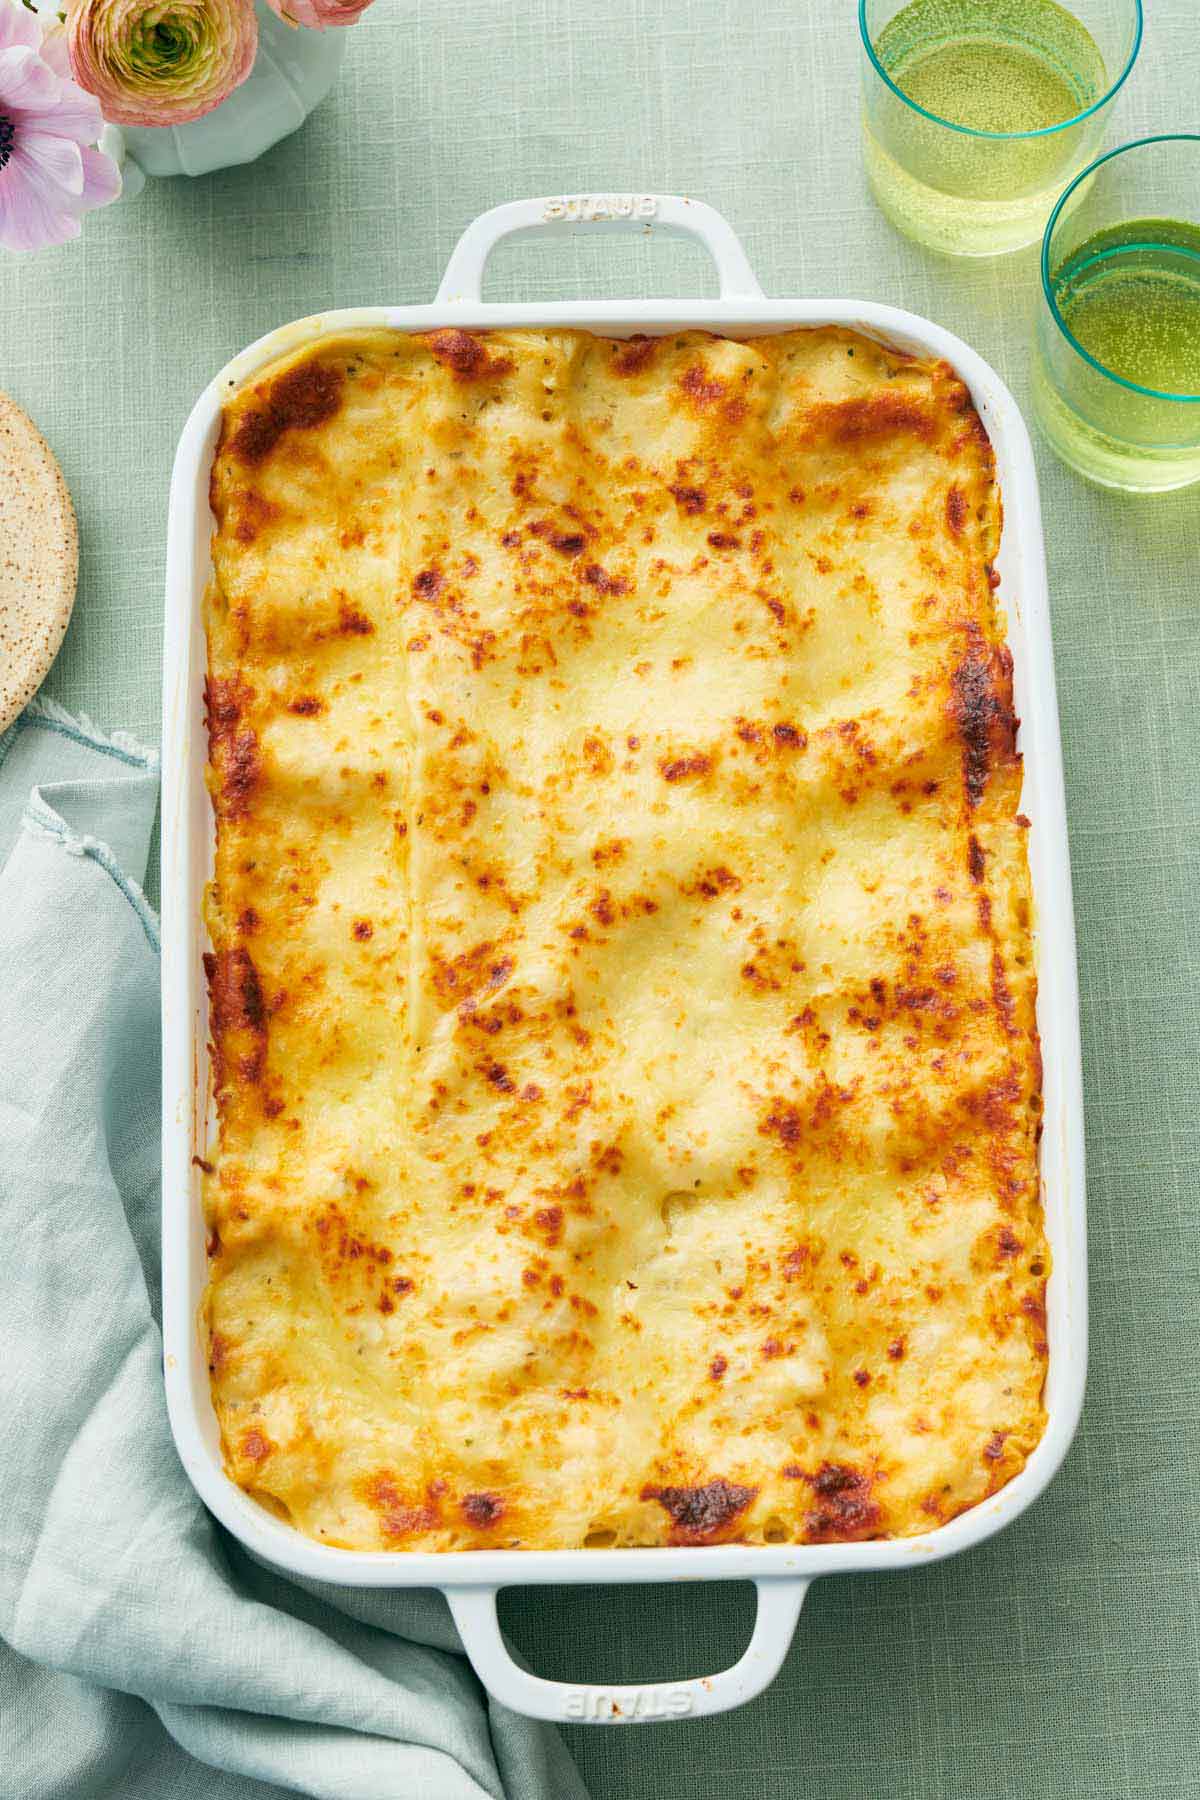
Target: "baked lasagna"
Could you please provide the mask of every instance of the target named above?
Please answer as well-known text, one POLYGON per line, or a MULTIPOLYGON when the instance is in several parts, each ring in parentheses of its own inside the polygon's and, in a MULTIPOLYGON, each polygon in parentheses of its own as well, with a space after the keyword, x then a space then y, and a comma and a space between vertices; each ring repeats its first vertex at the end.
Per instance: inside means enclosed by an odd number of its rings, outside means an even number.
POLYGON ((1043 1430, 1047 1257, 1039 1195, 1040 1073, 1029 879, 1009 656, 994 569, 1001 511, 988 437, 956 372, 840 328, 740 339, 690 332, 617 341, 572 330, 364 332, 308 343, 229 396, 214 467, 207 706, 217 857, 207 907, 215 1131, 203 1166, 210 1263, 204 1322, 226 1466, 234 1482, 313 1539, 358 1549, 821 1543, 928 1533, 1020 1472, 1043 1430))

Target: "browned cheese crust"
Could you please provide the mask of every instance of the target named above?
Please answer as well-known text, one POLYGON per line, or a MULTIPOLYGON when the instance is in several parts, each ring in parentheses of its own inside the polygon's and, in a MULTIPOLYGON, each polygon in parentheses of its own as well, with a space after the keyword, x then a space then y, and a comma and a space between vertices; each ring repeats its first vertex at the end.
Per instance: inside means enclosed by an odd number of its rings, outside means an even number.
POLYGON ((353 335, 297 351, 230 398, 212 474, 215 573, 208 600, 210 773, 218 852, 207 912, 218 1139, 205 1185, 211 1265, 205 1304, 213 1392, 232 1478, 311 1537, 356 1549, 834 1542, 926 1532, 994 1492, 1020 1470, 1042 1433, 1047 1261, 1036 1164, 1041 1102, 1029 883, 1009 658, 993 572, 1001 512, 988 437, 956 373, 827 327, 739 342, 700 333, 615 342, 573 331, 353 335))

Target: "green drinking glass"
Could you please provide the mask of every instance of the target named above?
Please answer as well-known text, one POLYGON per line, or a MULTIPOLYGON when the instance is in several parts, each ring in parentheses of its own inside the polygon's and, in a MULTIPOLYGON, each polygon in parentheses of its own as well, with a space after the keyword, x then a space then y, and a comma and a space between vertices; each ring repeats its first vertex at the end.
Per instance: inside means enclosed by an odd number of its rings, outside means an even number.
POLYGON ((1095 483, 1132 492, 1164 491, 1200 481, 1200 135, 1148 137, 1113 150, 1086 169, 1063 194, 1048 223, 1042 249, 1042 283, 1033 371, 1034 409, 1042 429, 1062 459, 1095 483))
POLYGON ((865 164, 870 187, 884 214, 905 234, 945 254, 979 256, 1008 252, 1036 242, 1062 189, 1097 153, 1117 95, 1136 61, 1142 37, 1142 0, 940 0, 859 0, 865 164))

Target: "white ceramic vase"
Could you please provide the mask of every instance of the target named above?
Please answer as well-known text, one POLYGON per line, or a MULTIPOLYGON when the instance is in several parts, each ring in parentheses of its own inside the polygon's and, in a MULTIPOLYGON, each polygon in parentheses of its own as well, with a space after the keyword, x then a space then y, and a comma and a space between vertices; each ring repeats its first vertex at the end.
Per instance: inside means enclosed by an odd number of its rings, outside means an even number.
POLYGON ((200 175, 255 159, 297 128, 332 87, 344 57, 346 28, 319 31, 290 26, 260 0, 255 0, 259 32, 257 57, 249 77, 218 107, 198 120, 180 125, 160 127, 107 126, 101 144, 123 164, 124 193, 128 198, 140 191, 145 176, 200 175))

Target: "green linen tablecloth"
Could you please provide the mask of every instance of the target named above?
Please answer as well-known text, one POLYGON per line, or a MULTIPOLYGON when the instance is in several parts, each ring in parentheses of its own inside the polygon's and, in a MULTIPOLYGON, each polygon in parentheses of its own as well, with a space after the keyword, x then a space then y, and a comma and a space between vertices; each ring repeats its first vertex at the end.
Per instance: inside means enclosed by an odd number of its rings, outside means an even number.
MULTIPOLYGON (((786 1671, 764 1699, 714 1722, 567 1734, 597 1800, 1042 1800, 1138 1800, 1200 1796, 1200 1207, 1195 1053, 1200 1031, 1200 491, 1141 502, 1095 492, 1039 448, 1079 925, 1087 1110, 1093 1323, 1090 1393, 1078 1442, 1047 1498, 1005 1535, 963 1557, 912 1575, 823 1581, 813 1589, 786 1671)), ((47 691, 70 707, 156 740, 167 479, 176 438, 196 390, 231 352, 282 320, 335 305, 427 300, 461 226, 500 199, 581 189, 680 191, 712 201, 737 228, 769 294, 863 296, 902 304, 955 330, 996 366, 1026 403, 1035 253, 975 265, 941 262, 901 240, 874 211, 863 187, 858 144, 856 30, 852 0, 653 0, 378 3, 352 35, 341 85, 304 129, 256 166, 195 182, 151 183, 141 198, 89 219, 81 243, 37 258, 0 260, 0 383, 34 414, 57 452, 80 512, 81 601, 47 691)), ((748 1629, 750 1601, 741 1588, 691 1586, 614 1592, 519 1592, 507 1604, 508 1628, 539 1670, 562 1677, 632 1679, 709 1672, 735 1656, 748 1629)), ((711 274, 697 249, 605 240, 508 246, 496 257, 490 292, 504 298, 711 292, 711 274)), ((1200 126, 1200 34, 1195 0, 1149 0, 1145 48, 1116 114, 1115 139, 1200 126)))

